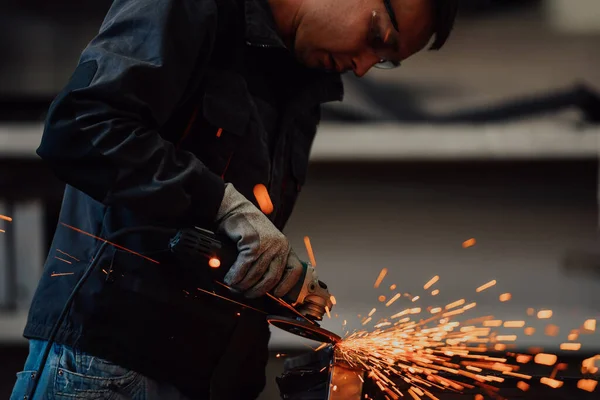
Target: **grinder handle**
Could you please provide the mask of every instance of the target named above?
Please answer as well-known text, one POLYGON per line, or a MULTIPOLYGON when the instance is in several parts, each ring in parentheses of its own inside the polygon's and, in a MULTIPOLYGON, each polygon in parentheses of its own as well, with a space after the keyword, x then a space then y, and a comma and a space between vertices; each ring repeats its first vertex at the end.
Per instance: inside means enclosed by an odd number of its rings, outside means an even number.
MULTIPOLYGON (((185 262, 191 264, 195 267, 200 263, 206 263, 206 267, 211 271, 212 278, 220 282, 224 282, 225 276, 236 260, 238 252, 236 243, 226 236, 218 234, 202 228, 195 227, 180 230, 170 241, 169 247, 171 251, 185 262)), ((307 265, 303 263, 304 267, 302 275, 295 286, 284 299, 288 302, 295 303, 302 289, 305 279, 307 271, 307 265)))

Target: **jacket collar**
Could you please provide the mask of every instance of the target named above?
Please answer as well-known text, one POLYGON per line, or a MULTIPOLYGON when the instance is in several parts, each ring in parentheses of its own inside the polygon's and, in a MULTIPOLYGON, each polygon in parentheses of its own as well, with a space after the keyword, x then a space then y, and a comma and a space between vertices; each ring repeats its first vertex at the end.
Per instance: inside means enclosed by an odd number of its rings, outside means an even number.
POLYGON ((285 44, 277 32, 276 24, 269 4, 267 0, 245 0, 246 39, 249 44, 270 47, 286 48, 285 44))

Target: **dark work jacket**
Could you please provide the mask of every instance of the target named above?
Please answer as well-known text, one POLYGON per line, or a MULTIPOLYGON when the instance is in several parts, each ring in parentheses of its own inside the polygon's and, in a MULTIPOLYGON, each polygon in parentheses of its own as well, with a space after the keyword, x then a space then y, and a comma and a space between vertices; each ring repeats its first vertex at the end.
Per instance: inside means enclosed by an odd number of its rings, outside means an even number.
POLYGON ((214 289, 204 270, 179 263, 168 251, 169 234, 133 233, 115 238, 102 254, 96 254, 102 243, 123 228, 146 226, 173 228, 200 226, 214 229, 213 222, 223 196, 225 182, 230 182, 255 205, 254 185, 266 185, 275 209, 268 217, 282 230, 305 180, 309 153, 320 117, 320 104, 342 99, 342 85, 339 75, 308 69, 298 63, 276 33, 272 14, 265 0, 115 0, 97 36, 87 45, 69 82, 51 105, 38 154, 67 185, 57 230, 31 307, 24 336, 46 340, 73 288, 92 261, 98 263, 87 282, 80 288, 55 340, 135 370, 154 379, 171 383, 193 398, 221 399, 254 398, 263 388, 269 334, 264 315, 200 292, 197 288, 214 289))

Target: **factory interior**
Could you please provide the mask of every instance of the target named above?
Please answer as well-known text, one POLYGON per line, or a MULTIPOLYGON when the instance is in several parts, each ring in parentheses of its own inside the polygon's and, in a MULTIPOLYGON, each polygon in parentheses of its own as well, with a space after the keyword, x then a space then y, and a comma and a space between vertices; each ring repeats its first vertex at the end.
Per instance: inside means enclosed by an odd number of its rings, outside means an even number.
MULTIPOLYGON (((600 202, 600 1, 594 0, 464 0, 450 40, 441 51, 419 53, 394 70, 373 69, 363 78, 344 73, 344 102, 324 104, 302 192, 284 232, 301 260, 310 261, 336 301, 323 317, 319 328, 339 336, 339 345, 301 337, 271 325, 266 387, 258 399, 398 399, 381 387, 390 375, 388 367, 337 367, 338 356, 358 351, 389 354, 385 326, 397 327, 407 342, 420 340, 424 326, 391 324, 404 317, 423 322, 440 310, 461 324, 453 333, 468 333, 472 324, 492 329, 467 346, 485 348, 488 359, 519 368, 495 367, 483 389, 466 378, 481 373, 481 364, 460 364, 446 348, 446 370, 438 373, 451 380, 456 366, 469 365, 458 381, 471 382, 457 389, 427 378, 414 362, 395 366, 405 399, 596 399, 600 394, 600 325, 600 202), (348 381, 359 388, 359 394, 341 394, 348 381), (448 315, 448 310, 461 310, 461 315, 448 315)), ((67 82, 84 47, 96 33, 112 2, 19 0, 0 4, 0 217, 0 398, 9 398, 29 351, 23 330, 59 218, 64 185, 36 155, 50 104, 67 82)))

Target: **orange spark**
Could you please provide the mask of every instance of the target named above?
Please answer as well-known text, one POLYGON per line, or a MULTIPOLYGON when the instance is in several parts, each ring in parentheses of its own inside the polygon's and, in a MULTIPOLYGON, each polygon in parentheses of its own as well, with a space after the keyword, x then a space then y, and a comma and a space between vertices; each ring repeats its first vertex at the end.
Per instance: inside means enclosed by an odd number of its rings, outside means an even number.
POLYGON ((546 326, 545 330, 545 334, 552 337, 557 336, 559 332, 559 328, 558 326, 553 324, 550 324, 546 326))
POLYGON ((535 332, 535 328, 531 327, 526 327, 524 331, 525 335, 530 336, 534 334, 535 332))
POLYGON ((517 388, 518 388, 523 391, 527 391, 529 389, 530 385, 525 382, 521 381, 520 380, 517 384, 517 388))
POLYGON ((64 262, 68 264, 72 264, 72 262, 61 258, 56 256, 54 258, 64 262))
POLYGON ((418 300, 419 300, 420 296, 416 296, 412 298, 411 301, 414 302, 418 300))
POLYGON ((384 295, 380 295, 378 298, 379 302, 385 302, 386 298, 384 295))
POLYGON ((468 248, 474 246, 476 244, 476 240, 474 238, 470 238, 462 243, 462 247, 464 248, 468 248))
POLYGON ((80 261, 80 260, 73 256, 59 249, 55 249, 62 254, 66 255, 66 256, 71 258, 78 262, 80 261))
POLYGON ((497 284, 496 280, 493 280, 481 286, 476 289, 476 292, 481 292, 497 284))
POLYGON ((543 377, 540 379, 540 383, 544 384, 553 388, 560 388, 563 384, 563 382, 554 379, 543 377))
POLYGON ((376 312, 376 308, 373 308, 368 315, 368 317, 370 317, 376 312))
POLYGON ((552 310, 542 310, 537 313, 538 320, 539 319, 547 319, 551 318, 553 314, 552 310))
POLYGON ((504 322, 504 327, 509 328, 520 328, 524 326, 525 325, 525 321, 508 321, 504 322))
POLYGON ((581 349, 581 344, 579 343, 562 343, 560 346, 561 351, 562 350, 569 351, 577 351, 581 349))
POLYGON ((484 399, 483 395, 479 394, 476 394, 474 398, 474 400, 484 400, 484 399))
POLYGON ((499 343, 495 345, 494 348, 497 351, 502 351, 506 350, 506 344, 503 344, 499 343))
POLYGON ((401 297, 401 293, 398 293, 392 297, 386 304, 386 307, 388 307, 401 297))
POLYGON ((325 306, 326 313, 329 319, 331 319, 331 316, 330 311, 328 306, 325 306))
POLYGON ((519 363, 524 363, 522 364, 528 363, 531 359, 532 358, 530 355, 520 354, 516 357, 516 361, 519 363))
POLYGON ((465 299, 460 299, 445 306, 445 309, 448 310, 462 305, 465 303, 465 299))
POLYGON ((489 320, 483 322, 483 326, 488 327, 498 327, 502 326, 502 320, 489 320))
POLYGON ((555 364, 557 360, 557 356, 552 354, 542 353, 540 353, 535 356, 534 361, 535 363, 543 365, 551 366, 555 364))
POLYGON ((369 317, 362 323, 363 326, 370 322, 372 319, 373 318, 369 317))
POLYGON ((432 278, 424 285, 424 289, 427 290, 434 284, 439 280, 439 275, 438 277, 437 275, 432 278))
POLYGON ((53 273, 52 272, 51 277, 57 277, 62 276, 73 275, 76 273, 72 272, 68 272, 66 273, 53 273))
POLYGON ((337 303, 336 298, 332 295, 331 294, 330 299, 333 305, 336 305, 337 303))
POLYGON ((5 230, 0 229, 0 233, 5 233, 5 230))
POLYGON ((587 379, 580 379, 577 384, 577 387, 580 389, 591 393, 592 392, 594 391, 598 383, 598 381, 597 380, 587 379))
POLYGON ((253 193, 261 210, 264 214, 268 215, 272 213, 274 209, 274 207, 267 189, 264 184, 256 184, 253 189, 253 193))
POLYGON ((208 263, 211 268, 218 268, 221 266, 221 262, 218 258, 214 257, 213 257, 209 259, 208 263))
POLYGON ((305 246, 309 257, 310 262, 313 267, 316 267, 316 261, 313 250, 311 245, 310 238, 307 236, 305 236, 304 239, 305 246))
POLYGON ((391 291, 395 290, 397 286, 396 284, 392 284, 390 287, 390 289, 391 291))
POLYGON ((535 312, 534 308, 528 308, 527 311, 527 315, 529 316, 533 316, 535 312))
POLYGON ((374 285, 374 288, 378 288, 385 277, 388 271, 387 268, 383 268, 380 272, 378 277, 374 285))
POLYGON ((499 341, 514 341, 517 339, 517 335, 499 335, 495 338, 499 341))
POLYGON ((581 370, 582 374, 595 374, 597 373, 599 369, 596 364, 600 365, 600 354, 593 357, 586 359, 582 362, 582 368, 581 370))
POLYGON ((257 309, 242 303, 233 300, 228 298, 206 290, 199 288, 197 288, 197 290, 203 293, 208 294, 215 297, 231 302, 256 311, 264 314, 268 314, 267 312, 257 309))
POLYGON ((509 293, 504 293, 499 296, 499 300, 502 302, 504 302, 509 301, 512 297, 513 296, 509 293))
POLYGON ((594 319, 589 319, 584 322, 583 329, 589 332, 594 332, 596 328, 596 320, 594 319))
POLYGON ((326 347, 329 344, 327 343, 323 343, 313 351, 317 352, 322 349, 326 347))
POLYGON ((440 290, 438 289, 436 289, 432 291, 431 294, 433 296, 437 296, 435 295, 439 294, 440 290))
POLYGON ((8 222, 12 222, 13 220, 12 218, 4 215, 0 215, 0 220, 3 220, 8 222))
POLYGON ((159 262, 143 255, 132 250, 126 248, 115 243, 111 242, 107 240, 91 234, 82 230, 66 224, 61 222, 60 224, 68 228, 83 234, 91 237, 95 239, 109 244, 115 247, 133 254, 143 258, 154 263, 159 264, 161 264, 159 262))
POLYGON ((433 314, 434 314, 438 313, 442 311, 442 308, 440 307, 435 307, 437 308, 432 308, 430 312, 433 314))

